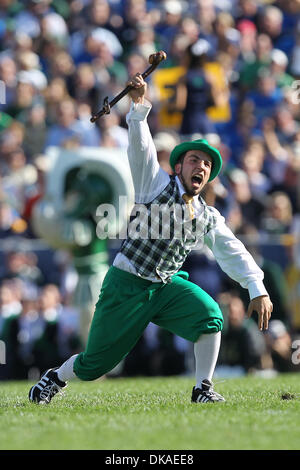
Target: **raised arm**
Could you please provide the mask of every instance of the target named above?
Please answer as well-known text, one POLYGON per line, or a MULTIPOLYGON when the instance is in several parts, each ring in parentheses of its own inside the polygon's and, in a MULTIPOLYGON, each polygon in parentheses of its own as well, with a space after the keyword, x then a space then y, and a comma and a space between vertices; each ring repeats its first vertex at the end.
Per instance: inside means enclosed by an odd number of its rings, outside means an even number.
POLYGON ((161 169, 157 159, 157 154, 150 131, 147 121, 147 117, 151 109, 151 105, 145 98, 147 86, 141 74, 136 74, 127 84, 135 87, 128 93, 132 100, 131 108, 127 116, 129 142, 128 151, 128 156, 135 192, 135 196, 136 202, 150 202, 155 196, 161 192, 168 183, 169 179, 168 175, 161 169))

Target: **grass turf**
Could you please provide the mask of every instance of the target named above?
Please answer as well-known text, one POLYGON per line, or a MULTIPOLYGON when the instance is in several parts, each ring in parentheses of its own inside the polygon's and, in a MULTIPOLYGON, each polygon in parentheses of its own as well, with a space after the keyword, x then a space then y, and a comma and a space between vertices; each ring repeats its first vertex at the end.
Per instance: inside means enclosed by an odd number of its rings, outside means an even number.
POLYGON ((40 406, 31 404, 27 398, 30 384, 26 382, 1 382, 0 387, 0 450, 8 450, 87 449, 152 450, 241 449, 262 450, 279 449, 294 450, 300 447, 300 429, 299 425, 300 407, 300 376, 296 374, 283 374, 271 379, 251 377, 223 380, 215 386, 216 390, 226 397, 226 403, 214 404, 191 404, 190 399, 193 382, 191 378, 174 377, 168 378, 106 379, 88 383, 74 382, 69 385, 64 396, 56 396, 49 405, 40 406), (282 399, 282 394, 287 394, 290 399, 282 399))

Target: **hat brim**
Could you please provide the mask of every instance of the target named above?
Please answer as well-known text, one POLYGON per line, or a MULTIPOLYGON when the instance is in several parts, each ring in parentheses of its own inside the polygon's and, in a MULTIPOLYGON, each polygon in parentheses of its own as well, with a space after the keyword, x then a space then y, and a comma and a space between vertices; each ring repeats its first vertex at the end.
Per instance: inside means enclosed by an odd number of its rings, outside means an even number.
POLYGON ((171 153, 170 158, 170 163, 171 167, 175 172, 175 166, 180 156, 186 152, 190 150, 200 150, 206 153, 211 156, 212 160, 212 167, 210 177, 208 181, 212 181, 219 173, 222 167, 222 158, 219 151, 215 148, 211 146, 206 142, 200 141, 193 141, 189 142, 184 142, 176 146, 171 153))

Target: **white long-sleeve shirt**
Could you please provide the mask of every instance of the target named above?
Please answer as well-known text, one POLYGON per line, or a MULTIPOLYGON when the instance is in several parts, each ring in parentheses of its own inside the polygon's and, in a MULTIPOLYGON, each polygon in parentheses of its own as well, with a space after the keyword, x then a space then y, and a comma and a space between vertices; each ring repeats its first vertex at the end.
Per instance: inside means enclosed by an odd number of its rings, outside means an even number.
MULTIPOLYGON (((157 159, 157 154, 147 122, 147 117, 151 109, 151 104, 145 100, 144 105, 132 103, 131 108, 127 116, 129 135, 128 157, 134 186, 136 203, 145 204, 150 202, 161 193, 169 183, 170 177, 160 166, 157 159)), ((268 295, 263 282, 264 274, 240 240, 239 241, 225 223, 225 219, 217 210, 213 209, 217 219, 216 225, 204 236, 204 242, 213 253, 218 264, 227 275, 249 291, 250 299, 263 295, 268 295)), ((113 265, 132 274, 137 274, 135 267, 124 254, 118 253, 114 261, 113 265)), ((194 196, 193 203, 196 218, 201 212, 201 205, 198 196, 194 196)), ((185 191, 179 179, 176 177, 181 197, 185 191)), ((162 282, 155 278, 146 278, 154 282, 162 282)))

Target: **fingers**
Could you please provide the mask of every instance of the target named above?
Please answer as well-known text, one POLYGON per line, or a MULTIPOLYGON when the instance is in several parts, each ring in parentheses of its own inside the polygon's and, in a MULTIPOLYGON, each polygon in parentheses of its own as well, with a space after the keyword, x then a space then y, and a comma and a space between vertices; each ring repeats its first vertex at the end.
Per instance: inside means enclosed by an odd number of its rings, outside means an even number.
MULTIPOLYGON (((264 312, 260 311, 259 313, 258 311, 258 326, 259 330, 262 330, 264 326, 265 324, 266 326, 266 330, 268 326, 268 317, 266 317, 264 312)), ((253 306, 250 304, 247 311, 247 317, 250 318, 254 310, 253 306)))
POLYGON ((269 325, 269 321, 271 317, 271 313, 273 309, 273 305, 271 304, 270 308, 265 310, 259 314, 258 326, 260 330, 264 330, 263 329, 267 330, 269 325))
POLYGON ((136 88, 140 88, 144 86, 146 84, 143 78, 141 73, 137 73, 128 83, 128 85, 133 87, 136 88))
POLYGON ((260 302, 258 303, 254 301, 251 301, 248 308, 247 313, 247 317, 249 318, 255 310, 258 314, 258 326, 259 330, 268 329, 269 323, 273 309, 273 304, 269 301, 260 302))
MULTIPOLYGON (((264 313, 260 313, 259 315, 258 324, 259 330, 263 330, 264 325, 266 325, 265 320, 266 322, 266 318, 264 313)), ((267 325, 266 328, 264 329, 267 329, 267 325)))
POLYGON ((273 305, 271 301, 269 301, 269 303, 265 310, 264 315, 264 320, 263 325, 264 329, 268 329, 269 324, 269 320, 270 320, 273 309, 273 305))

